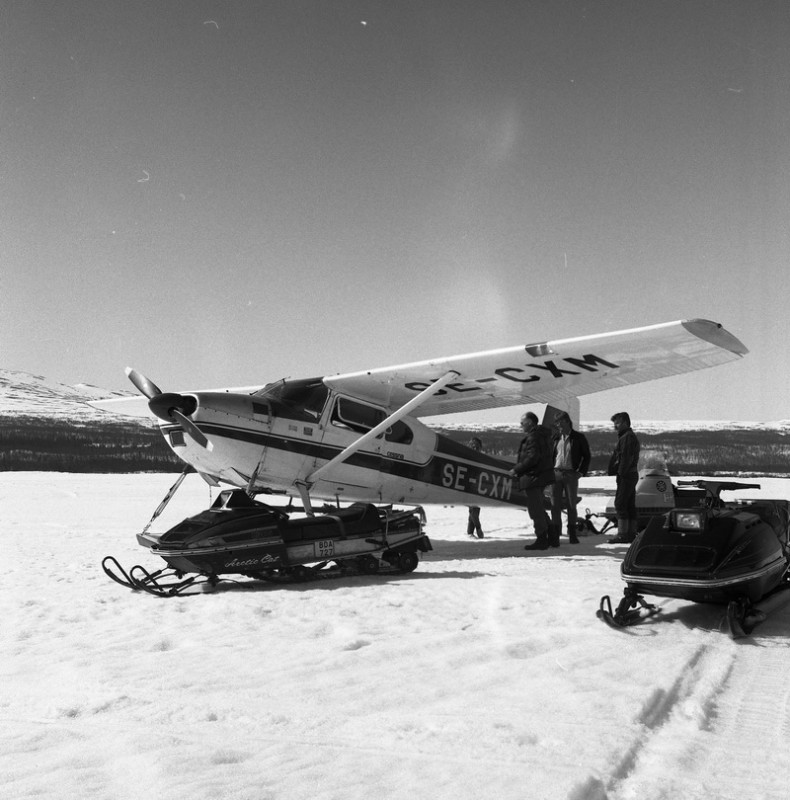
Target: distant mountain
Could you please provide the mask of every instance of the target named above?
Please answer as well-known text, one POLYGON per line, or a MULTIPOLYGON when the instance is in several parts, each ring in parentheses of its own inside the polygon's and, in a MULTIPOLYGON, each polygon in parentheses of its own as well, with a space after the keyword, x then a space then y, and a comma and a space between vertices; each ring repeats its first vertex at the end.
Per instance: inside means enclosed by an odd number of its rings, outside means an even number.
POLYGON ((133 396, 133 392, 116 392, 85 384, 72 386, 25 372, 0 369, 0 416, 17 416, 47 418, 85 422, 92 420, 107 421, 108 414, 88 406, 88 401, 113 397, 133 396))
POLYGON ((118 416, 92 408, 87 401, 106 398, 134 396, 134 392, 115 392, 84 384, 71 386, 25 372, 0 369, 0 471, 36 470, 42 471, 97 472, 177 471, 181 464, 165 443, 153 420, 118 416))

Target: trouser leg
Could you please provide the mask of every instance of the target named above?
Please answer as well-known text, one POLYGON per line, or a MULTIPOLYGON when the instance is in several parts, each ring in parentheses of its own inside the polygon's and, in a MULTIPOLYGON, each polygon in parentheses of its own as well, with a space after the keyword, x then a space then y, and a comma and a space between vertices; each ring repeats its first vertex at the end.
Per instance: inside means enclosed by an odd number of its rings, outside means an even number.
POLYGON ((480 507, 472 506, 469 509, 468 535, 476 535, 480 538, 483 538, 483 533, 480 521, 480 507))
POLYGON ((552 500, 551 517, 552 524, 559 530, 561 530, 562 519, 561 514, 564 486, 560 472, 555 472, 555 481, 552 486, 551 493, 552 500))
POLYGON ((575 536, 577 525, 577 505, 578 483, 579 478, 578 473, 574 472, 564 474, 564 487, 567 506, 567 520, 569 535, 573 534, 575 536))
POLYGON ((635 490, 638 479, 638 475, 634 474, 632 475, 618 476, 617 480, 614 504, 617 516, 629 519, 637 519, 635 490))
POLYGON ((548 518, 545 510, 543 490, 538 487, 533 487, 525 491, 527 511, 533 523, 536 537, 540 540, 547 540, 548 518))
POLYGON ((638 480, 637 473, 617 477, 617 485, 614 504, 618 523, 618 533, 615 539, 622 542, 629 542, 635 538, 637 526, 636 498, 635 491, 638 480))

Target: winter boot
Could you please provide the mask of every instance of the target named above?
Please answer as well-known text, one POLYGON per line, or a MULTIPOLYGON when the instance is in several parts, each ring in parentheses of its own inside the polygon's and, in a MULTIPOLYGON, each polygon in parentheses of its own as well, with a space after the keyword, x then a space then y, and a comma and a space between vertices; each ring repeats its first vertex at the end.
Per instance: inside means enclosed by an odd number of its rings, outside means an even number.
POLYGON ((549 545, 546 534, 545 533, 539 534, 534 542, 525 546, 524 549, 527 550, 545 550, 549 549, 549 545))
POLYGON ((568 538, 570 544, 579 544, 579 540, 577 536, 576 527, 568 526, 568 538))

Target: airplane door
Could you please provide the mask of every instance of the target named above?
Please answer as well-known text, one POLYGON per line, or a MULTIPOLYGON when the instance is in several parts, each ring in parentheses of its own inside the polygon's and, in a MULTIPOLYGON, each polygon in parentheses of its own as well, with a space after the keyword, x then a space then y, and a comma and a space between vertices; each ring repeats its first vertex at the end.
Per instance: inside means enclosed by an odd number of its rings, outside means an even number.
MULTIPOLYGON (((386 418, 384 409, 344 396, 337 396, 330 405, 330 409, 324 429, 322 444, 323 455, 327 461, 336 456, 360 436, 373 428, 386 418)), ((353 493, 358 497, 375 498, 381 491, 381 456, 383 437, 378 437, 333 469, 332 477, 326 476, 327 483, 333 482, 346 485, 349 493, 353 493)))

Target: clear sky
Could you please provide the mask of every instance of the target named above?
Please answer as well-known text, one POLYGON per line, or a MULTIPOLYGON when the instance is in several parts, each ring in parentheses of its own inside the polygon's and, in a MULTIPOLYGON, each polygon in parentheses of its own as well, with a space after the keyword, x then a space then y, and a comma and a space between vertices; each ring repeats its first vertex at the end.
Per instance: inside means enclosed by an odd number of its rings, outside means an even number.
MULTIPOLYGON (((788 297, 790 250, 790 6, 785 0, 640 0, 569 2, 558 0, 247 0, 5 0, 0 11, 0 232, 0 365, 64 381, 130 389, 122 369, 131 364, 168 390, 254 384, 285 377, 308 377, 694 317, 718 320, 752 350, 738 364, 582 400, 582 420, 606 418, 623 407, 635 418, 770 420, 789 418, 788 297)), ((518 416, 513 409, 487 414, 494 421, 518 416)))

